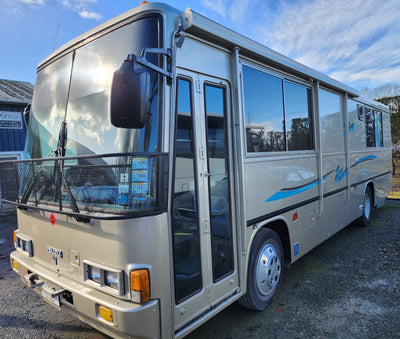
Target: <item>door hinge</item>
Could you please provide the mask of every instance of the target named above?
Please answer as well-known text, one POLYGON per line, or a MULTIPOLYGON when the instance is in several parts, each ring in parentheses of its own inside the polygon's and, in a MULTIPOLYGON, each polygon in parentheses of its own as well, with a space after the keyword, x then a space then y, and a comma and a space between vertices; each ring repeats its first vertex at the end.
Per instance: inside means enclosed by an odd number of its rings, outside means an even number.
POLYGON ((198 93, 202 93, 201 81, 200 80, 196 80, 196 87, 195 85, 196 89, 197 94, 198 93))
POLYGON ((210 232, 209 221, 207 220, 203 222, 203 231, 205 234, 209 234, 210 232))
POLYGON ((206 288, 206 297, 209 298, 211 297, 211 285, 207 285, 206 288))
POLYGON ((199 152, 200 154, 199 155, 201 160, 204 160, 205 158, 206 150, 205 152, 205 147, 200 147, 199 152))

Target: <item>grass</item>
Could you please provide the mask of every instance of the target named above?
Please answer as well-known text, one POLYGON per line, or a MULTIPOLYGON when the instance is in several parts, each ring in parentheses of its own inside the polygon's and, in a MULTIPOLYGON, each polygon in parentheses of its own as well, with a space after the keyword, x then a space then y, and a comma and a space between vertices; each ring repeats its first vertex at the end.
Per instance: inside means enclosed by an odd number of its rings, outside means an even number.
POLYGON ((400 192, 394 192, 392 191, 388 196, 389 199, 399 199, 400 201, 400 192))

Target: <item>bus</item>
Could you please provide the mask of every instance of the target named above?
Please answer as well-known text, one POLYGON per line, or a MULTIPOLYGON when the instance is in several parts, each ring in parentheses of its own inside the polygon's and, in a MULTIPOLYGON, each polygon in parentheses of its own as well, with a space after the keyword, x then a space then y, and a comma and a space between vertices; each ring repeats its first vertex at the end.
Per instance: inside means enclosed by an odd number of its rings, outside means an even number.
POLYGON ((11 266, 21 279, 51 305, 67 312, 112 337, 163 338, 182 338, 232 303, 238 301, 249 309, 263 311, 276 297, 286 268, 312 249, 353 221, 366 225, 370 221, 373 208, 382 206, 391 188, 391 144, 389 111, 386 106, 361 96, 357 90, 292 60, 189 9, 183 12, 160 3, 145 3, 83 34, 57 50, 39 64, 32 104, 24 113, 27 130, 24 158, 14 162, 14 172, 18 179, 18 199, 10 202, 17 206, 18 228, 14 234, 15 249, 10 256, 11 266))

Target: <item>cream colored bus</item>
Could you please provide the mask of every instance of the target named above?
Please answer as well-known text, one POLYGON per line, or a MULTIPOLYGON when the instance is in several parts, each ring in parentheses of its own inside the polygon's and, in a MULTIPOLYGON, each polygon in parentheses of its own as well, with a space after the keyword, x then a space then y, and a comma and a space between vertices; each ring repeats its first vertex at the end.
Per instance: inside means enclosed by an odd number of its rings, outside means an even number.
POLYGON ((32 106, 24 112, 28 128, 24 159, 14 162, 19 184, 18 209, 18 226, 14 238, 16 250, 11 254, 11 267, 30 287, 56 308, 66 311, 112 337, 181 338, 236 300, 254 310, 264 310, 276 297, 286 267, 354 220, 364 224, 370 220, 372 208, 382 206, 391 188, 391 143, 388 107, 359 96, 358 91, 279 54, 208 19, 189 9, 182 12, 163 4, 148 2, 103 24, 68 43, 39 64, 32 106))

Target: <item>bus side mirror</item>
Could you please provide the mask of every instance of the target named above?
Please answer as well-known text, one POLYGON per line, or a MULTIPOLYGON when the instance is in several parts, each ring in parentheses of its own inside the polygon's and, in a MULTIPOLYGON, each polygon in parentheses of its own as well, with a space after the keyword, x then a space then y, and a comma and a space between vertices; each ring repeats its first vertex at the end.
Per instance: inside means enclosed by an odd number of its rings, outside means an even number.
POLYGON ((150 76, 147 71, 137 69, 137 63, 134 55, 129 55, 118 70, 114 72, 111 89, 110 114, 111 123, 116 127, 140 129, 144 127, 148 119, 150 87, 150 76))

